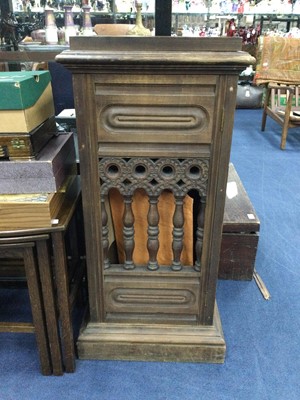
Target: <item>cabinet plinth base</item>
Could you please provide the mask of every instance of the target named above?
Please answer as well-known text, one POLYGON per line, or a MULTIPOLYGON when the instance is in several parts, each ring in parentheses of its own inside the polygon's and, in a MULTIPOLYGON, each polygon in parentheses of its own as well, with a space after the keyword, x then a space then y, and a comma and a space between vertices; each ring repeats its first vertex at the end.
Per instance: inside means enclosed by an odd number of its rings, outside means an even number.
POLYGON ((117 360, 138 361, 193 362, 224 363, 226 347, 221 325, 219 314, 216 307, 213 325, 207 326, 202 325, 198 326, 171 325, 103 323, 88 323, 79 336, 77 344, 78 348, 78 355, 80 359, 117 360))

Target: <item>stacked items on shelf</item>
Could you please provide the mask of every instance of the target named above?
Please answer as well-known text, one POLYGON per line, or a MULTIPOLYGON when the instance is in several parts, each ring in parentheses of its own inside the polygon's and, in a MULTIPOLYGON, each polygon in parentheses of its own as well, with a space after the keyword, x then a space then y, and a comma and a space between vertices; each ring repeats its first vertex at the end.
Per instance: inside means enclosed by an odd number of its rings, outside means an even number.
POLYGON ((299 25, 299 17, 296 15, 300 13, 300 0, 276 0, 272 1, 268 0, 226 0, 222 1, 216 0, 209 1, 191 0, 187 1, 183 0, 172 0, 172 9, 173 17, 172 21, 174 34, 180 36, 237 36, 242 37, 243 45, 256 45, 257 40, 261 33, 265 35, 265 28, 263 31, 263 21, 268 24, 269 28, 273 29, 274 26, 279 29, 282 27, 286 30, 290 30, 292 24, 294 28, 299 25))
POLYGON ((260 35, 260 25, 255 26, 252 24, 248 25, 244 24, 242 24, 234 19, 236 18, 232 18, 232 19, 226 21, 225 28, 226 36, 231 37, 238 36, 242 38, 243 45, 249 44, 254 45, 257 43, 257 40, 260 35))
POLYGON ((0 230, 12 230, 51 227, 53 223, 57 223, 56 217, 58 211, 64 200, 69 187, 77 172, 74 140, 73 133, 57 134, 50 75, 49 71, 26 71, 24 72, 4 72, 0 74, 0 89, 1 93, 0 102, 0 230))
POLYGON ((263 36, 276 36, 292 38, 300 38, 300 29, 297 27, 291 27, 288 31, 281 29, 279 28, 281 27, 272 27, 274 28, 269 28, 265 30, 263 36))
MULTIPOLYGON (((136 7, 137 3, 140 3, 144 12, 153 13, 155 12, 155 0, 141 0, 137 2, 138 1, 132 0, 114 0, 114 8, 115 12, 120 13, 127 13, 136 12, 137 8, 136 7)), ((106 2, 101 2, 104 3, 106 2)))
POLYGON ((222 14, 249 13, 290 14, 298 8, 300 0, 294 1, 290 0, 216 0, 207 1, 202 0, 172 0, 172 11, 176 13, 203 13, 207 12, 211 14, 222 14))
POLYGON ((207 12, 207 10, 208 2, 203 0, 173 0, 172 3, 172 12, 177 13, 182 13, 186 12, 195 13, 203 13, 207 12))
POLYGON ((252 12, 256 13, 265 14, 263 13, 270 14, 289 14, 293 13, 293 7, 294 9, 293 3, 295 3, 294 1, 290 0, 260 0, 262 1, 258 1, 254 2, 257 3, 251 8, 252 12))
POLYGON ((221 13, 225 14, 238 13, 246 13, 250 11, 250 8, 254 2, 253 1, 243 0, 225 0, 221 1, 217 0, 212 0, 210 3, 210 12, 213 13, 221 13))

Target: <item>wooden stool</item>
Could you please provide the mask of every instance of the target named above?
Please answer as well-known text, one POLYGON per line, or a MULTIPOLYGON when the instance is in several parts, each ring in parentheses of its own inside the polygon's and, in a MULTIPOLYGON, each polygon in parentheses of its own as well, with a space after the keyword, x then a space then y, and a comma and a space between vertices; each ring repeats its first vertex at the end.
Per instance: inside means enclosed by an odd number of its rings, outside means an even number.
MULTIPOLYGON (((84 273, 83 262, 79 250, 71 259, 77 263, 72 263, 72 269, 75 273, 74 281, 74 290, 70 291, 69 282, 70 275, 68 267, 66 251, 66 234, 72 234, 72 241, 75 237, 79 249, 79 238, 77 234, 78 225, 70 223, 77 218, 80 202, 80 181, 77 177, 66 196, 66 198, 58 214, 58 224, 45 228, 26 229, 0 232, 0 257, 6 257, 23 258, 31 302, 34 325, 34 332, 36 333, 41 362, 42 374, 62 375, 64 370, 68 372, 75 372, 75 352, 71 314, 73 304, 84 273), (61 324, 61 336, 59 332, 59 324, 61 324), (53 254, 53 269, 51 260, 53 254), (43 309, 45 316, 43 320, 43 309)), ((10 332, 22 331, 19 327, 10 332)), ((8 331, 5 324, 2 331, 8 331)), ((32 325, 29 331, 33 331, 32 325)))

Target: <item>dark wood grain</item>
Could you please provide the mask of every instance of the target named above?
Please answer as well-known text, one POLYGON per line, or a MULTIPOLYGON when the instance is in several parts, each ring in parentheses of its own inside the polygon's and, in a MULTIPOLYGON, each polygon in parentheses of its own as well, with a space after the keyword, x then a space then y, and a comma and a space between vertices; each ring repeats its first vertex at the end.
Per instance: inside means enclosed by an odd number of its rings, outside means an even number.
MULTIPOLYGON (((227 178, 238 73, 255 60, 246 53, 241 52, 241 40, 218 38, 203 40, 197 38, 143 37, 96 37, 86 38, 72 38, 70 48, 56 57, 56 61, 70 69, 73 74, 81 173, 89 290, 90 318, 78 341, 79 356, 83 358, 224 362, 225 344, 215 302, 227 178), (131 216, 127 199, 139 188, 146 193, 150 202, 145 218, 148 225, 145 250, 151 262, 128 269, 121 262, 106 268, 102 246, 101 206, 103 197, 107 196, 109 189, 117 189, 125 198, 125 217, 131 216), (205 201, 198 218, 198 265, 179 267, 178 255, 181 251, 183 211, 178 199, 184 198, 192 189, 205 201), (159 265, 157 258, 160 241, 158 226, 159 216, 157 203, 163 190, 171 191, 178 201, 173 223, 175 272, 171 265, 159 265)), ((124 227, 128 230, 127 259, 132 248, 132 218, 124 218, 124 227)))
POLYGON ((253 276, 259 237, 260 223, 259 219, 244 187, 233 164, 229 164, 229 170, 228 181, 229 185, 233 183, 236 185, 236 196, 229 198, 227 195, 225 204, 222 239, 220 257, 219 271, 218 275, 220 279, 251 280, 253 276))

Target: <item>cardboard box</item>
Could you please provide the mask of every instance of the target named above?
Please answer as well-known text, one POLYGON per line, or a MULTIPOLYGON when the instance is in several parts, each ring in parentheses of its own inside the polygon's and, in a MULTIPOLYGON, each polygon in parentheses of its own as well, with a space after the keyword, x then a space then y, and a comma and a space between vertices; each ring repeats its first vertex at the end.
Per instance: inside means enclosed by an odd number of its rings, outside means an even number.
POLYGON ((51 77, 49 71, 17 71, 15 72, 2 72, 0 75, 0 133, 30 132, 50 117, 55 115, 54 106, 51 83, 51 77))
POLYGON ((71 175, 76 175, 77 171, 75 148, 73 134, 69 133, 54 136, 47 144, 39 154, 35 160, 25 161, 0 161, 0 194, 15 194, 49 193, 57 192, 67 177, 71 175))
POLYGON ((55 118, 53 115, 29 133, 0 133, 0 160, 6 160, 4 159, 15 160, 27 160, 34 159, 40 151, 46 144, 56 133, 56 127, 55 118))

